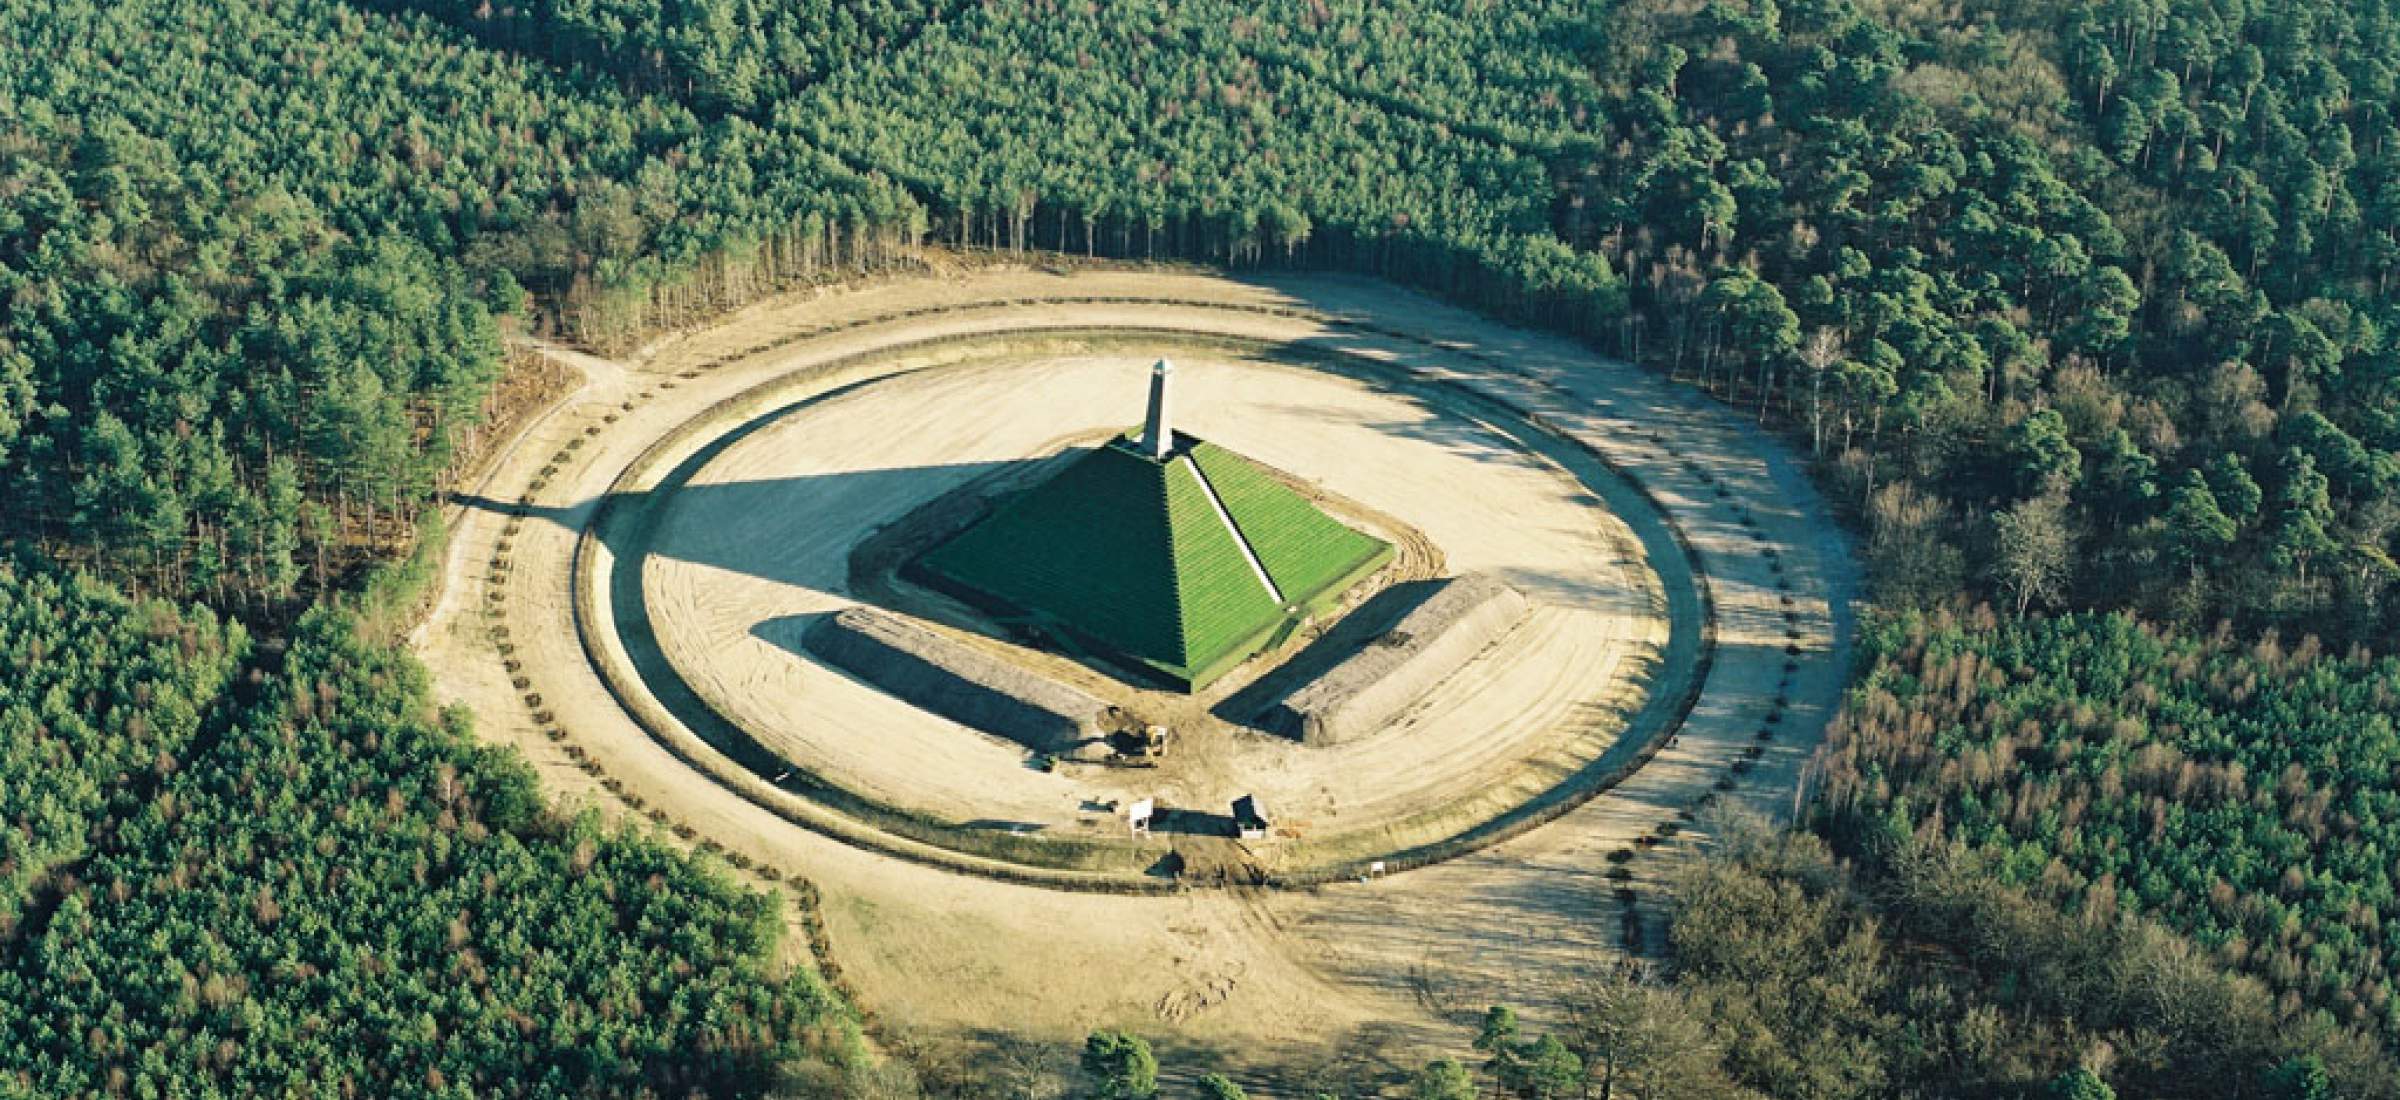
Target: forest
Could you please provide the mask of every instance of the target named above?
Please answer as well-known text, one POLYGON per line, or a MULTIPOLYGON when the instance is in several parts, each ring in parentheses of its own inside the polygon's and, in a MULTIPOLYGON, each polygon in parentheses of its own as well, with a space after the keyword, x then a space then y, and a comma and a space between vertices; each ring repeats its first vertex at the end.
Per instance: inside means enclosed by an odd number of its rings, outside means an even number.
POLYGON ((1866 639, 1873 655, 1847 714, 1833 729, 1821 784, 1833 834, 1847 844, 1874 849, 1920 833, 1955 840, 1996 878, 2102 918, 2122 911, 2154 913, 2234 967, 2256 973, 2281 994, 2287 1014, 2309 1002, 2346 1021, 2400 1034, 2386 945, 2400 929, 2390 831, 2400 809, 2393 768, 2400 755, 2400 660, 2359 649, 2328 655, 2313 637, 2288 645, 2272 631, 2245 639, 2226 629, 2203 636, 2163 632, 2116 613, 2014 621, 1985 610, 1963 615, 1942 611, 1883 622, 1866 639))
POLYGON ((0 903, 0 1095, 659 1096, 758 1094, 812 1061, 834 1072, 857 1059, 855 1027, 810 972, 782 966, 780 904, 649 837, 549 815, 523 762, 474 742, 461 715, 434 713, 422 669, 395 648, 363 638, 347 611, 313 610, 260 655, 237 627, 160 603, 136 604, 80 580, 64 583, 0 566, 0 649, 40 674, 1 689, 0 807, 14 823, 0 856, 9 890, 0 903))
MULTIPOLYGON (((699 862, 541 810, 530 778, 430 707, 410 657, 329 607, 402 552, 480 444, 510 337, 536 333, 610 350, 792 285, 917 264, 926 248, 1360 271, 1585 339, 1709 391, 1801 445, 1855 523, 1877 596, 1856 691, 1819 768, 1813 830, 1710 865, 1754 894, 1887 939, 1814 945, 1863 1014, 1860 1034, 1809 1032, 1828 1003, 1731 995, 1775 959, 1691 905, 1682 968, 1626 994, 1725 1042, 1690 1076, 1772 1095, 1902 1096, 1952 1078, 2003 1096, 2084 1071, 2134 1095, 2297 1095, 2369 1079, 2400 1033, 2390 962, 2400 528, 2400 12, 2387 0, 1964 0, 1192 3, 309 0, 0 0, 0 658, 0 1035, 0 1094, 59 1095, 207 1079, 223 1090, 379 1094, 753 1094, 784 1060, 845 1060, 844 1008, 774 963, 773 909, 699 862), (2061 978, 2104 949, 2215 991, 2242 1034, 2152 1027, 2113 990, 2061 978), (2002 890, 2040 981, 1944 924, 1945 900, 2002 890), (2078 1069, 2097 1032, 2120 1057, 2078 1069)), ((1587 1076, 1616 1064, 1588 1034, 1571 1043, 1587 1076)))
POLYGON ((14 671, 0 692, 0 815, 15 827, 0 833, 0 936, 19 929, 37 886, 50 882, 52 869, 85 858, 101 820, 134 808, 117 803, 136 787, 136 775, 154 779, 177 771, 202 735, 203 722, 250 651, 247 633, 236 623, 221 623, 203 607, 183 611, 163 602, 136 604, 88 578, 64 579, 0 564, 0 663, 14 671))
POLYGON ((862 227, 908 227, 908 198, 807 148, 734 119, 705 122, 674 100, 634 97, 463 42, 423 18, 400 22, 338 4, 260 5, 191 2, 69 5, 0 5, 18 63, 0 76, 0 294, 6 297, 6 345, 0 348, 0 487, 15 501, 10 533, 74 561, 106 557, 105 570, 140 589, 256 609, 324 588, 393 545, 472 436, 500 366, 499 318, 526 314, 530 288, 570 330, 590 338, 591 303, 613 294, 617 317, 725 306, 751 283, 870 259, 881 244, 862 227), (681 273, 673 292, 646 289, 665 269, 681 273))

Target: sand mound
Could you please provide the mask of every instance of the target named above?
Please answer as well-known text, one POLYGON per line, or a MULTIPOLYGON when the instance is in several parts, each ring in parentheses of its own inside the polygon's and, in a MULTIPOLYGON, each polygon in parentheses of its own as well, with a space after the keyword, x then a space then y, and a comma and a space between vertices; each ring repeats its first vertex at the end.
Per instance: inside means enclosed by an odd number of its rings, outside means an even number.
POLYGON ((1524 596, 1497 578, 1477 573, 1456 578, 1402 618, 1391 629, 1291 695, 1265 721, 1284 728, 1297 728, 1304 743, 1328 746, 1355 740, 1386 728, 1428 691, 1507 635, 1531 610, 1524 596))
POLYGON ((1066 752, 1097 735, 1106 705, 1081 692, 962 645, 931 630, 873 608, 853 607, 819 620, 804 636, 809 651, 881 690, 927 711, 1041 752, 1066 752))

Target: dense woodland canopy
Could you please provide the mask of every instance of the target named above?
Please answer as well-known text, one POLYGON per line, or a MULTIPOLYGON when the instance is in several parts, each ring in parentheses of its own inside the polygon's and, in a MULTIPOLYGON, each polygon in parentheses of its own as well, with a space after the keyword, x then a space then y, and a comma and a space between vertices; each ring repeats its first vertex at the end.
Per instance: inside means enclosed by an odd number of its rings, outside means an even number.
POLYGON ((1959 1079, 2011 1096, 2091 1055, 2087 1022, 2121 1057, 2087 1069, 2130 1089, 2270 1089, 2312 1079, 2294 1057, 2370 1080, 2352 1026, 2392 1041, 2392 680, 2400 613, 2400 10, 2389 0, 1966 0, 1059 2, 1055 0, 493 0, 0 0, 0 541, 19 550, 0 585, 0 917, 2 1092, 55 1095, 142 1077, 397 1092, 744 1090, 830 1011, 814 988, 768 977, 764 904, 645 843, 547 819, 522 775, 430 717, 408 659, 308 607, 405 546, 478 437, 515 331, 617 347, 796 282, 916 262, 923 244, 1384 274, 1510 318, 1562 329, 1706 388, 1803 446, 1856 520, 1885 614, 1823 773, 1824 831, 1851 866, 1778 855, 1771 870, 1850 923, 1879 916, 1905 944, 1962 959, 1977 988, 1911 966, 1858 987, 1859 1032, 1806 1047, 1826 1003, 1733 1000, 1748 924, 1692 933, 1676 997, 1718 1061, 1686 1078, 1797 1096, 1888 1095, 1959 1079), (2143 940, 2138 951, 2239 991, 2241 1037, 2153 1028, 2103 984, 2015 977, 1908 901, 1931 865, 1947 898, 2005 889, 2024 951, 2068 960, 2092 927, 2171 927, 2205 954, 2143 940), (283 985, 367 972, 393 1000, 308 1008, 283 985), (453 997, 451 938, 463 926, 478 979, 453 997), (641 920, 670 912, 705 935, 676 941, 641 920), (319 890, 338 862, 355 890, 319 890))
POLYGON ((278 599, 341 564, 343 550, 400 529, 470 436, 501 361, 495 314, 521 311, 524 286, 546 291, 563 313, 580 316, 604 288, 648 307, 664 302, 644 282, 663 267, 694 268, 702 255, 745 253, 687 275, 687 292, 718 303, 745 280, 816 267, 871 246, 841 227, 891 223, 907 200, 795 143, 776 140, 737 120, 705 125, 685 107, 551 74, 437 30, 331 5, 20 3, 1 8, 17 61, 0 76, 0 290, 8 321, 0 353, 0 486, 18 503, 11 531, 100 554, 113 576, 235 604, 278 599))
POLYGON ((471 28, 494 43, 560 64, 579 65, 615 76, 632 88, 664 92, 706 111, 754 113, 805 86, 860 61, 902 51, 926 26, 966 6, 956 0, 716 0, 703 3, 660 3, 635 0, 547 0, 502 4, 477 0, 370 0, 369 6, 420 10, 471 28))
POLYGON ((519 759, 475 744, 458 717, 434 715, 421 668, 391 647, 362 641, 346 613, 313 611, 283 641, 289 647, 227 692, 227 672, 246 647, 239 629, 210 620, 0 568, 0 637, 12 661, 46 650, 34 680, 0 689, 0 726, 9 734, 0 805, 12 821, 0 921, 0 1095, 609 1096, 758 1095, 805 1057, 847 1060, 856 1053, 843 1014, 813 977, 779 971, 779 905, 653 840, 545 816, 532 776, 519 759))
POLYGON ((136 605, 93 581, 24 573, 0 563, 0 666, 12 671, 0 681, 0 819, 13 827, 0 831, 0 939, 19 929, 34 886, 51 881, 51 870, 86 856, 96 827, 106 818, 136 809, 142 788, 174 773, 193 752, 208 715, 249 649, 241 626, 220 623, 203 608, 183 614, 163 603, 136 605))
POLYGON ((1872 847, 1920 832, 1962 840, 1997 877, 2105 918, 2122 911, 2156 913, 2235 966, 2258 973, 2287 998, 2287 1012, 2305 1002, 2326 1006, 2342 1019, 2400 1033, 2389 946, 2400 936, 2400 852, 2392 843, 2400 808, 2400 658, 2324 654, 2313 640, 2287 647, 2274 633, 2243 640, 2227 629, 2202 638, 2147 629, 2119 614, 2009 620, 1984 612, 1964 617, 1940 613, 1882 623, 1867 640, 1876 657, 1832 739, 1823 784, 1841 836, 1872 847))

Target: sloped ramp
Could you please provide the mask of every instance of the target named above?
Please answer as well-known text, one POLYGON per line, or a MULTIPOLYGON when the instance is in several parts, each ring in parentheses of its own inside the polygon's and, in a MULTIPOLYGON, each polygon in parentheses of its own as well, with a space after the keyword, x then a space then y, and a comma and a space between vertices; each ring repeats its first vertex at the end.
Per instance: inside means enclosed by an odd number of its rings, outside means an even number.
POLYGON ((1448 581, 1441 590, 1402 617, 1392 628, 1293 693, 1260 719, 1267 728, 1296 728, 1304 744, 1337 744, 1362 738, 1387 728, 1431 688, 1508 635, 1531 612, 1527 598, 1505 583, 1486 574, 1470 574, 1448 581))
POLYGON ((918 624, 874 608, 855 606, 819 620, 803 636, 808 651, 864 682, 924 710, 1041 752, 1065 752, 1099 734, 1107 706, 1096 698, 977 651, 918 624))

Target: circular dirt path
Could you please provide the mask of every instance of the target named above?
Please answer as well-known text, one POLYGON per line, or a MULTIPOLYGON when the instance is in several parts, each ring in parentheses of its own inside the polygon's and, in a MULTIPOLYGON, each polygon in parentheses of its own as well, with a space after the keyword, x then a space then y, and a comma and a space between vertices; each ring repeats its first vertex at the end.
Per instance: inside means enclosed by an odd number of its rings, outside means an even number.
MULTIPOLYGON (((1102 806, 1144 798, 1208 812, 1250 793, 1275 810, 1278 837, 1252 848, 1263 869, 1283 878, 1355 874, 1370 861, 1441 843, 1534 803, 1604 780, 1586 769, 1626 738, 1655 738, 1698 675, 1704 619, 1681 549, 1660 513, 1599 461, 1522 423, 1496 427, 1378 365, 1349 364, 1359 377, 1236 355, 1166 333, 1098 340, 1018 335, 950 345, 962 361, 848 384, 828 380, 762 398, 780 406, 754 417, 745 398, 690 433, 691 456, 671 447, 617 489, 621 503, 600 529, 618 576, 581 579, 612 588, 610 614, 585 617, 583 628, 615 626, 637 677, 685 727, 760 747, 751 770, 770 780, 794 767, 878 811, 949 825, 909 831, 946 847, 1118 873, 1144 889, 1162 885, 1144 873, 1186 837, 1130 838, 1102 806), (1177 708, 1178 749, 1155 770, 1068 763, 1048 773, 1028 767, 1028 750, 919 710, 807 655, 800 636, 811 623, 859 601, 850 572, 854 547, 925 502, 1070 439, 1103 437, 1141 409, 1149 357, 1175 357, 1183 427, 1409 529, 1444 556, 1451 571, 1492 574, 1524 592, 1535 608, 1504 640, 1437 685, 1393 728, 1341 746, 1312 746, 1237 728, 1180 695, 1127 692, 1131 706, 1177 708), (1654 553, 1667 559, 1676 599, 1645 564, 1654 553), (1683 639, 1668 652, 1670 605, 1683 639), (1677 697, 1644 707, 1659 686, 1677 697), (673 705, 685 690, 705 709, 673 705)), ((990 642, 994 652, 1105 694, 1111 686, 1073 661, 990 642)), ((1211 691, 1220 700, 1254 669, 1211 691)))
MULTIPOLYGON (((473 707, 484 737, 520 747, 567 802, 585 799, 611 813, 635 805, 750 862, 809 877, 820 887, 831 948, 865 1008, 916 1038, 977 1040, 1003 1031, 1061 1041, 1106 1024, 1156 1035, 1165 1049, 1267 1068, 1314 1065, 1338 1045, 1416 1061, 1428 1047, 1461 1046, 1481 1005, 1504 1001, 1543 1015, 1565 988, 1620 947, 1625 926, 1643 928, 1657 876, 1698 834, 1692 825, 1660 829, 1713 798, 1776 814, 1794 803, 1800 770, 1842 688, 1856 579, 1843 540, 1786 447, 1700 395, 1562 340, 1514 329, 1377 282, 1334 278, 1255 281, 1141 271, 1056 275, 999 270, 951 280, 910 280, 769 301, 629 362, 588 370, 589 382, 526 432, 457 519, 445 597, 418 642, 444 696, 473 707), (1677 527, 1710 592, 1715 649, 1674 740, 1611 790, 1526 833, 1453 860, 1368 883, 1274 892, 1204 891, 1141 897, 1065 892, 956 873, 838 841, 762 804, 776 794, 709 778, 634 721, 578 641, 573 557, 609 553, 604 541, 577 539, 629 465, 725 401, 774 379, 816 370, 835 383, 851 358, 936 337, 1018 333, 1041 328, 1168 330, 1379 359, 1503 404, 1590 449, 1642 487, 1677 527)), ((872 358, 874 373, 942 361, 930 351, 872 358)))

